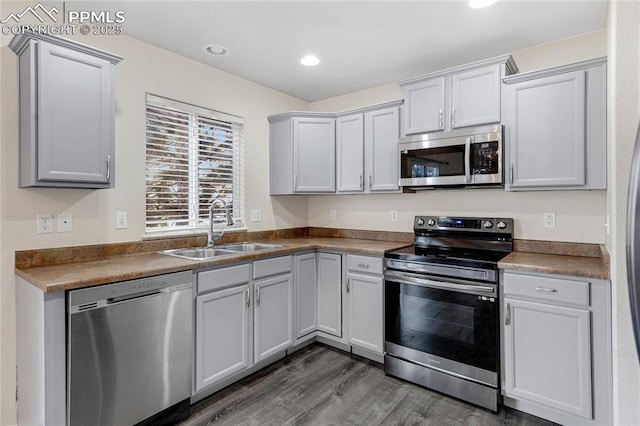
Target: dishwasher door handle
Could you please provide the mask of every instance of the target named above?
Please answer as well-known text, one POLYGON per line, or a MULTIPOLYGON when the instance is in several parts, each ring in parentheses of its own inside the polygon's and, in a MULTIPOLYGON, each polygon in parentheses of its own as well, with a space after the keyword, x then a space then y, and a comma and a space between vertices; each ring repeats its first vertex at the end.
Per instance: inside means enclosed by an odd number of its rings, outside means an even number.
POLYGON ((167 293, 169 289, 156 289, 158 290, 153 290, 142 292, 137 293, 124 296, 115 297, 106 299, 108 305, 126 301, 133 300, 149 296, 158 294, 167 293))

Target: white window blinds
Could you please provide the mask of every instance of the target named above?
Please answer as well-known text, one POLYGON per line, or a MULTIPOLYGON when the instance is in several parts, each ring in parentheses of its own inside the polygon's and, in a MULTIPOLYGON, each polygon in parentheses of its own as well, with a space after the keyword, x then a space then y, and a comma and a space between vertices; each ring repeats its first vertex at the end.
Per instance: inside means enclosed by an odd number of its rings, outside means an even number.
MULTIPOLYGON (((219 198, 231 206, 236 227, 243 226, 242 184, 241 179, 242 169, 243 122, 242 118, 147 94, 146 102, 146 232, 192 229, 208 226, 208 209, 214 199, 219 198)), ((217 206, 213 216, 215 221, 224 222, 224 212, 217 206)))

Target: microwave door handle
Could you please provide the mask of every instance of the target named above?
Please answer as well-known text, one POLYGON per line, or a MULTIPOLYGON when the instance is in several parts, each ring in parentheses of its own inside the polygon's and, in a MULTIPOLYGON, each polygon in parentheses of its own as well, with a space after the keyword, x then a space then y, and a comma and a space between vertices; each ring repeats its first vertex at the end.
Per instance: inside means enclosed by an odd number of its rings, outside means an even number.
POLYGON ((469 136, 465 141, 465 181, 467 184, 471 183, 471 175, 470 154, 471 142, 472 140, 469 136))

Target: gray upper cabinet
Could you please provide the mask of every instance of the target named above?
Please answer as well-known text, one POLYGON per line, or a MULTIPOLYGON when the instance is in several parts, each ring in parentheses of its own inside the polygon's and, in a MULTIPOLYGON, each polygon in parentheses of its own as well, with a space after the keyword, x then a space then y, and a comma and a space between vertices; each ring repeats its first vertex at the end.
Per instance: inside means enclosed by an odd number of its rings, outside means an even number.
POLYGON ((436 77, 406 85, 403 88, 405 104, 404 129, 405 134, 412 134, 444 130, 445 94, 445 77, 436 77))
POLYGON ((401 100, 358 110, 352 111, 347 115, 339 115, 336 121, 337 177, 337 193, 399 192, 398 147, 398 142, 400 134, 400 108, 401 100))
POLYGON ((504 116, 506 147, 506 166, 509 174, 506 185, 508 190, 600 189, 606 189, 606 59, 602 58, 560 67, 512 76, 504 79, 504 116))
POLYGON ((114 187, 115 153, 115 110, 114 67, 122 58, 84 45, 59 38, 36 33, 15 36, 9 46, 19 57, 20 137, 20 187, 40 186, 51 187, 106 188, 114 187))
POLYGON ((508 55, 424 75, 397 83, 403 88, 405 108, 403 133, 406 135, 431 132, 501 122, 501 78, 517 72, 517 68, 512 58, 508 55))
POLYGON ((270 127, 270 195, 282 195, 298 193, 335 193, 335 118, 331 113, 288 113, 269 117, 270 127))

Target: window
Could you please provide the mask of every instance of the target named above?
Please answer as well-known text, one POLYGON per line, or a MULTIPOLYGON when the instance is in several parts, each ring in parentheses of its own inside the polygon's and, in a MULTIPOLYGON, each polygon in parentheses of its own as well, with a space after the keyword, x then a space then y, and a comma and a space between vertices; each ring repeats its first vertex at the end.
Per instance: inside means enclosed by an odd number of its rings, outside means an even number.
MULTIPOLYGON (((242 184, 241 179, 243 132, 243 122, 242 118, 147 94, 146 101, 146 232, 190 230, 208 226, 208 210, 214 199, 221 198, 231 208, 236 227, 243 226, 242 184)), ((225 212, 217 206, 214 212, 214 223, 223 223, 225 212)))

